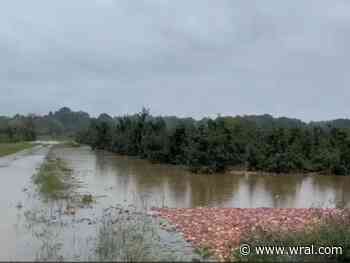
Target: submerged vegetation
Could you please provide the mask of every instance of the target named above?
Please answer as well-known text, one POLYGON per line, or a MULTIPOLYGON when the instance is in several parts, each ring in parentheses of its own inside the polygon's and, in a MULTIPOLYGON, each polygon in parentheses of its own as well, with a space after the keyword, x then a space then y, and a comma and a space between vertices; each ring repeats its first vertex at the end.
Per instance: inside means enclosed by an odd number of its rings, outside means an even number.
POLYGON ((88 205, 94 202, 94 199, 92 195, 90 194, 86 194, 82 196, 81 201, 83 204, 88 205))
POLYGON ((0 143, 0 157, 12 154, 22 150, 28 149, 33 147, 35 145, 28 142, 20 142, 18 143, 0 143))
POLYGON ((333 127, 329 125, 311 123, 307 124, 296 120, 288 119, 281 119, 270 123, 266 120, 261 118, 252 119, 248 117, 220 117, 198 121, 191 119, 176 119, 171 121, 167 118, 151 116, 148 110, 144 110, 137 115, 114 118, 104 115, 92 120, 88 129, 78 133, 77 138, 78 142, 90 145, 94 149, 103 149, 117 153, 135 156, 159 162, 184 165, 194 172, 219 172, 231 167, 238 169, 264 171, 278 173, 300 172, 305 173, 313 172, 342 175, 350 175, 350 129, 333 127))
POLYGON ((97 235, 96 252, 98 261, 117 262, 139 262, 160 260, 159 249, 156 250, 160 238, 155 227, 154 223, 150 217, 130 209, 126 211, 120 210, 118 215, 112 216, 105 214, 99 227, 97 235))
POLYGON ((96 201, 95 197, 89 193, 84 193, 78 190, 82 187, 82 182, 75 176, 73 171, 63 156, 61 151, 67 148, 76 147, 74 146, 66 146, 68 145, 63 143, 55 145, 51 148, 46 158, 36 174, 33 175, 33 181, 36 186, 38 191, 43 197, 47 199, 64 201, 66 207, 64 212, 67 214, 75 214, 78 208, 89 207, 96 201))
POLYGON ((62 159, 56 157, 49 155, 33 178, 35 183, 38 187, 40 193, 47 197, 52 198, 58 198, 63 196, 65 191, 67 191, 71 189, 73 185, 67 181, 71 181, 71 177, 72 171, 62 159))
POLYGON ((195 254, 192 247, 189 247, 180 234, 162 229, 159 224, 160 220, 147 214, 144 208, 138 209, 133 206, 116 205, 104 209, 102 214, 96 214, 92 210, 86 211, 90 216, 75 215, 75 217, 67 217, 61 214, 59 209, 55 209, 42 207, 38 209, 28 209, 25 213, 26 223, 26 227, 34 237, 34 242, 39 243, 35 250, 36 258, 37 262, 58 261, 111 262, 185 262, 202 259, 199 255, 195 254), (80 234, 79 239, 73 232, 78 230, 80 234), (74 231, 70 230, 74 227, 74 231))

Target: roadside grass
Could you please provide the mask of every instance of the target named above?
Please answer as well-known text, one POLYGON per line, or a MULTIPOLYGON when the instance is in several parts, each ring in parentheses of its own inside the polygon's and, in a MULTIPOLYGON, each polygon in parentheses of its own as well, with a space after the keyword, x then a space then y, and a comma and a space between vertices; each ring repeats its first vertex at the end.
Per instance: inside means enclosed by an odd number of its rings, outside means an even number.
POLYGON ((34 182, 38 187, 40 193, 47 197, 55 199, 59 198, 64 197, 64 192, 68 190, 74 186, 67 182, 71 181, 72 171, 68 166, 66 162, 59 158, 52 156, 48 156, 42 165, 39 170, 33 177, 34 182))
POLYGON ((0 143, 0 157, 16 153, 16 152, 31 148, 36 145, 29 142, 21 142, 17 143, 0 143))
POLYGON ((350 212, 346 211, 340 216, 330 216, 320 219, 319 223, 306 229, 303 231, 285 233, 287 232, 271 232, 258 228, 250 233, 246 233, 246 237, 241 240, 241 244, 248 244, 250 247, 250 256, 245 256, 241 255, 239 249, 233 251, 231 260, 237 262, 350 262, 350 212), (262 246, 279 247, 300 247, 304 247, 304 253, 300 253, 292 256, 287 252, 282 255, 277 255, 277 252, 273 255, 258 255, 254 248, 262 246), (333 247, 332 255, 321 255, 317 252, 319 247, 333 247), (311 249, 307 249, 314 245, 314 250, 316 253, 312 254, 311 249))

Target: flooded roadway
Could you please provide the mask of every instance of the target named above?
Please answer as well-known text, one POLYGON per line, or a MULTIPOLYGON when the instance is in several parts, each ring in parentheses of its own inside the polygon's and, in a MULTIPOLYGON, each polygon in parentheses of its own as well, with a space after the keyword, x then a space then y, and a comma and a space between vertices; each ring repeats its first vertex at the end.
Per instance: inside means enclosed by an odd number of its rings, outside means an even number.
MULTIPOLYGON (((71 206, 68 200, 47 200, 37 192, 36 188, 33 184, 32 177, 44 161, 53 145, 42 145, 7 157, 0 158, 0 176, 5 178, 0 186, 0 207, 1 211, 0 230, 0 261, 17 261, 50 260, 59 261, 63 260, 72 261, 96 261, 101 259, 96 250, 98 246, 100 230, 105 228, 104 235, 117 234, 119 233, 110 233, 110 229, 104 224, 117 224, 121 220, 122 227, 117 230, 139 239, 139 229, 147 237, 146 244, 138 244, 146 247, 148 255, 140 255, 146 260, 170 260, 189 261, 194 258, 199 258, 199 255, 195 254, 191 245, 184 240, 181 234, 174 232, 168 224, 160 219, 152 218, 139 213, 144 207, 127 206, 134 202, 123 202, 117 199, 110 198, 106 193, 107 184, 102 187, 103 182, 96 188, 92 179, 94 172, 83 168, 85 164, 80 168, 76 166, 69 153, 75 153, 81 149, 81 156, 88 152, 93 156, 92 152, 85 148, 58 148, 53 150, 57 156, 61 157, 69 162, 73 168, 74 176, 84 184, 78 191, 82 193, 89 193, 93 189, 92 193, 97 201, 88 207, 76 207, 73 214, 64 213, 65 207, 71 206)), ((120 253, 133 253, 133 251, 122 252, 131 248, 131 244, 120 243, 120 253)), ((120 254, 111 259, 120 258, 120 254)), ((85 160, 90 164, 90 159, 85 160)))
POLYGON ((47 147, 38 146, 32 149, 26 150, 20 153, 0 158, 0 177, 2 178, 2 182, 0 185, 0 209, 1 213, 0 228, 0 242, 1 246, 0 261, 11 260, 17 259, 15 256, 19 248, 23 249, 23 259, 27 257, 26 245, 21 243, 24 239, 17 239, 17 236, 21 235, 19 225, 22 219, 22 208, 30 206, 31 200, 28 200, 26 192, 29 188, 31 184, 31 176, 35 173, 36 168, 40 166, 48 152, 49 148, 47 147))

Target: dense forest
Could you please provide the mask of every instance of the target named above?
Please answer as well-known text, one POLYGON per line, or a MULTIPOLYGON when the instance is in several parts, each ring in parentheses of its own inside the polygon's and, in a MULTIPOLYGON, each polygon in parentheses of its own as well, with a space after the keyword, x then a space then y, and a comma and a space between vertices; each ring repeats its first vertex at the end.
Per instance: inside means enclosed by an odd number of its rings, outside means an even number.
POLYGON ((215 119, 205 118, 198 120, 191 118, 179 118, 172 116, 159 117, 152 116, 148 110, 144 109, 138 114, 115 117, 103 114, 96 118, 90 117, 87 113, 79 111, 75 112, 66 107, 44 116, 28 115, 30 116, 0 117, 0 142, 11 142, 32 140, 43 138, 73 138, 81 143, 89 145, 94 149, 102 149, 125 155, 135 156, 157 162, 184 165, 194 172, 222 172, 229 168, 279 173, 300 172, 313 172, 346 175, 350 174, 350 120, 342 119, 325 122, 314 122, 306 123, 296 119, 284 118, 275 118, 269 115, 231 116, 219 116, 215 119))

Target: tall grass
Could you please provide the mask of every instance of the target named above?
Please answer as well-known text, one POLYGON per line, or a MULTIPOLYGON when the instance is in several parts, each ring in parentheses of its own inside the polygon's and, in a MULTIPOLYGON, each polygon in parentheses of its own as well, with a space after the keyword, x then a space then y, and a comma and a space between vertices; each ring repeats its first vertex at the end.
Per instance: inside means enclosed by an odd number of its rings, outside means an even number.
POLYGON ((160 253, 160 249, 162 249, 159 244, 160 238, 157 228, 151 217, 148 216, 142 212, 137 212, 135 208, 129 206, 126 210, 122 209, 116 210, 118 215, 105 215, 98 230, 97 237, 96 253, 98 261, 119 262, 149 262, 169 260, 175 260, 177 259, 170 254, 164 259, 164 253, 160 253))

